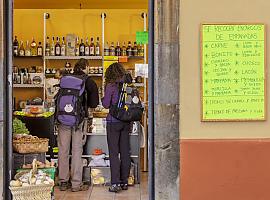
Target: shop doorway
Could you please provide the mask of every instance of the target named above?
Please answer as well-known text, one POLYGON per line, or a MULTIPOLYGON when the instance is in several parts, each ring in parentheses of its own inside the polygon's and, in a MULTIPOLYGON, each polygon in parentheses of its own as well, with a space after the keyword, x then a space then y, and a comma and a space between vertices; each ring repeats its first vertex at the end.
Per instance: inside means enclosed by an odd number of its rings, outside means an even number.
MULTIPOLYGON (((78 25, 81 20, 85 23, 89 20, 96 26, 100 28, 99 32, 95 30, 93 34, 96 37, 101 34, 100 39, 101 47, 102 51, 105 50, 107 41, 116 43, 119 40, 128 42, 130 40, 135 41, 135 31, 147 31, 148 23, 148 18, 147 1, 141 1, 141 5, 137 4, 131 4, 126 7, 115 2, 107 11, 104 6, 109 4, 105 3, 102 5, 98 4, 97 7, 92 7, 94 3, 92 5, 80 2, 69 1, 64 5, 52 3, 35 4, 36 1, 27 1, 16 4, 15 0, 14 6, 7 24, 13 24, 13 27, 7 27, 11 30, 7 32, 9 40, 13 40, 15 35, 18 37, 19 41, 23 40, 25 54, 28 47, 31 49, 31 43, 34 35, 37 47, 40 40, 43 50, 45 47, 47 36, 52 37, 57 35, 62 38, 67 33, 71 32, 64 28, 64 21, 71 19, 76 20, 78 25), (95 9, 96 15, 91 14, 85 17, 77 18, 80 14, 84 13, 87 9, 95 9), (135 20, 135 25, 118 18, 122 14, 129 14, 129 21, 135 20), (114 26, 118 27, 121 34, 121 29, 126 30, 125 33, 132 33, 131 35, 123 34, 119 36, 115 35, 114 26), (120 22, 116 20, 109 24, 109 18, 115 15, 120 22), (120 9, 115 14, 112 9, 117 9, 117 5, 120 5, 120 9), (30 27, 33 26, 32 22, 37 25, 34 30, 30 27), (71 15, 69 19, 66 18, 69 14, 71 15), (142 4, 147 7, 141 8, 142 4), (58 26, 54 21, 58 21, 58 26), (38 36, 40 32, 42 37, 38 36), (49 12, 45 11, 49 8, 49 12), (126 9, 129 13, 125 13, 126 9), (126 27, 122 27, 126 24, 126 27)), ((57 68, 63 67, 62 60, 69 60, 68 57, 58 59, 58 58, 42 55, 42 58, 29 56, 20 57, 8 60, 7 57, 7 62, 10 66, 8 74, 17 73, 21 72, 20 77, 16 81, 20 79, 20 81, 13 85, 13 91, 9 93, 8 97, 13 100, 14 107, 7 108, 7 113, 9 113, 9 127, 11 128, 12 115, 13 111, 20 107, 22 108, 26 104, 25 97, 33 100, 36 96, 44 100, 48 92, 45 87, 46 81, 46 75, 51 75, 56 74, 57 68), (36 78, 37 83, 33 84, 33 78, 36 78), (39 65, 44 67, 38 72, 39 65), (33 72, 27 71, 33 68, 33 72), (10 68, 15 65, 17 68, 10 68), (36 73, 32 78, 32 73, 36 73), (27 82, 30 78, 32 82, 27 82), (43 73, 44 75, 37 76, 43 73), (24 84, 24 78, 26 81, 24 84), (20 71, 22 69, 25 71, 20 71)), ((137 155, 132 155, 138 160, 137 165, 139 172, 144 171, 140 177, 139 183, 143 183, 134 187, 134 191, 137 191, 138 199, 148 199, 148 189, 147 184, 148 174, 145 172, 154 165, 147 166, 148 162, 147 145, 145 145, 143 151, 139 151, 137 155)), ((148 58, 147 53, 149 49, 144 44, 144 55, 136 57, 132 56, 126 60, 121 61, 134 76, 136 75, 133 68, 137 64, 142 64, 147 63, 148 58)), ((9 140, 6 145, 7 149, 6 156, 8 162, 6 163, 7 167, 6 169, 9 175, 6 179, 6 184, 10 177, 13 169, 12 158, 12 150, 11 137, 5 137, 9 140)), ((147 94, 148 89, 146 85, 147 81, 143 77, 142 81, 136 80, 138 87, 141 87, 144 94, 145 103, 148 99, 147 94)), ((101 54, 101 58, 94 58, 93 65, 94 69, 88 69, 94 71, 98 67, 104 66, 105 60, 101 54)), ((100 84, 101 92, 103 88, 102 74, 94 72, 91 76, 100 84)), ((85 26, 81 30, 77 29, 81 38, 87 32, 89 27, 85 26)), ((100 190, 100 187, 93 187, 90 193, 84 194, 91 199, 92 192, 100 190)), ((68 193, 59 193, 59 199, 63 198, 68 199, 68 193)), ((7 2, 6 8, 12 9, 12 2, 7 2)), ((13 51, 11 42, 7 45, 11 53, 13 51)), ((8 189, 6 189, 7 200, 10 196, 8 189)), ((98 193, 92 199, 96 199, 100 198, 98 193)), ((107 192, 107 189, 102 188, 101 193, 107 192)), ((148 141, 148 137, 145 137, 144 143, 148 141)), ((131 196, 133 195, 132 190, 129 190, 131 196)), ((13 56, 9 54, 8 57, 11 58, 13 56)), ((114 199, 119 197, 113 195, 114 199)), ((15 79, 13 75, 13 84, 15 79)), ((151 182, 154 177, 152 173, 152 177, 151 182)), ((69 62, 74 65, 73 61, 69 62)), ((144 131, 147 132, 147 127, 144 131)))

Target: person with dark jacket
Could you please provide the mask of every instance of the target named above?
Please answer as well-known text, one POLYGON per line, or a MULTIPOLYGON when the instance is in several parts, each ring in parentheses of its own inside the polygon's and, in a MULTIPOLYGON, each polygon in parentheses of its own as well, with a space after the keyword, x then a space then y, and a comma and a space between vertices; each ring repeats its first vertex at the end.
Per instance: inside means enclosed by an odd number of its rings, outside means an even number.
MULTIPOLYGON (((128 190, 128 180, 131 162, 130 155, 130 150, 129 135, 131 128, 130 122, 123 122, 116 119, 112 116, 109 113, 106 119, 107 123, 107 141, 109 150, 109 154, 111 175, 111 185, 109 188, 109 192, 118 192, 121 190, 128 190), (120 154, 120 160, 119 157, 119 152, 120 154)), ((108 67, 105 74, 105 92, 103 100, 102 98, 102 103, 105 108, 110 108, 112 104, 117 104, 119 97, 119 87, 123 81, 125 75, 125 71, 121 64, 115 63, 108 67)))
MULTIPOLYGON (((58 137, 58 145, 59 151, 58 156, 59 174, 60 190, 63 191, 67 190, 70 186, 68 182, 71 174, 71 188, 72 192, 76 192, 90 189, 88 185, 83 185, 82 182, 83 162, 82 164, 83 142, 83 123, 81 123, 78 128, 71 127, 61 124, 58 125, 59 130, 58 137), (72 152, 71 173, 69 173, 69 159, 70 145, 72 142, 72 152)), ((99 99, 98 90, 96 83, 88 76, 85 83, 85 92, 87 92, 87 98, 84 103, 86 103, 88 108, 96 108, 99 103, 99 99)), ((80 59, 75 65, 74 70, 74 75, 86 75, 86 70, 88 65, 88 61, 84 59, 80 59)))

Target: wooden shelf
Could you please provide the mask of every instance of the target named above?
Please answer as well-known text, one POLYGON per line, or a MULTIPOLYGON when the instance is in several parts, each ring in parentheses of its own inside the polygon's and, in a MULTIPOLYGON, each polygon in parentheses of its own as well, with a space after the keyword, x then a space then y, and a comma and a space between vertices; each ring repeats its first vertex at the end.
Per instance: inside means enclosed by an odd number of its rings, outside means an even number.
POLYGON ((13 84, 13 88, 42 88, 45 86, 42 84, 13 84))
POLYGON ((48 60, 77 60, 83 58, 89 60, 101 60, 104 58, 101 56, 45 56, 44 58, 48 60))
POLYGON ((39 58, 40 59, 44 57, 42 56, 14 56, 14 58, 39 58))

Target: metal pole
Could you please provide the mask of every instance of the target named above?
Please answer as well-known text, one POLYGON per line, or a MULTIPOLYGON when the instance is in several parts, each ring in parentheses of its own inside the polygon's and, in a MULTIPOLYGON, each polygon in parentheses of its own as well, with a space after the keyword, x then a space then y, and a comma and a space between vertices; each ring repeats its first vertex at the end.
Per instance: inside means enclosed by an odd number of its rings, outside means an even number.
POLYGON ((11 200, 11 195, 10 191, 8 187, 9 183, 12 178, 12 120, 12 108, 13 96, 12 92, 13 88, 12 81, 12 76, 13 54, 13 47, 12 43, 13 33, 13 0, 4 0, 4 29, 4 50, 5 48, 4 55, 4 72, 3 76, 5 81, 4 82, 4 94, 5 92, 4 99, 4 136, 3 141, 5 153, 4 151, 4 178, 3 199, 7 200, 11 200))
MULTIPOLYGON (((147 112, 144 112, 144 125, 145 141, 144 156, 144 162, 143 171, 147 171, 148 151, 147 153, 148 145, 148 141, 147 124, 147 112)), ((147 83, 145 75, 144 78, 144 102, 147 103, 147 83)), ((144 31, 147 31, 147 17, 146 13, 143 13, 144 25, 144 31)), ((147 64, 147 53, 146 44, 144 44, 144 64, 147 64)))
POLYGON ((43 28, 43 99, 45 103, 46 93, 46 78, 45 74, 46 70, 46 61, 45 52, 46 48, 45 50, 46 46, 46 22, 49 17, 49 14, 48 13, 44 13, 43 19, 43 23, 44 27, 43 28))
POLYGON ((105 77, 104 62, 104 54, 105 38, 105 13, 103 13, 101 14, 102 22, 102 54, 101 52, 102 58, 103 73, 102 82, 102 96, 104 96, 105 88, 105 77))
POLYGON ((154 117, 154 76, 155 78, 154 69, 154 9, 155 3, 154 5, 154 0, 149 0, 148 11, 149 19, 148 17, 149 23, 149 36, 148 49, 149 53, 148 54, 148 61, 149 75, 148 82, 149 80, 148 91, 148 96, 149 100, 148 107, 148 118, 149 122, 148 129, 148 141, 149 145, 148 149, 149 153, 148 155, 149 157, 149 161, 148 165, 149 169, 149 174, 148 178, 149 182, 149 199, 151 200, 155 200, 155 167, 154 140, 154 122, 155 124, 154 117))

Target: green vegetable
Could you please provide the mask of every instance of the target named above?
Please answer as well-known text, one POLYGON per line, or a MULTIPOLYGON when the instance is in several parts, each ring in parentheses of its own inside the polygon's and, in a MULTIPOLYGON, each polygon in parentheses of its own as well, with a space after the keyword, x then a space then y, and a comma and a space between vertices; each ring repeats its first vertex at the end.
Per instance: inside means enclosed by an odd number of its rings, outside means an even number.
POLYGON ((20 120, 16 118, 14 118, 13 121, 13 134, 29 134, 29 130, 26 128, 25 123, 24 123, 20 120))

